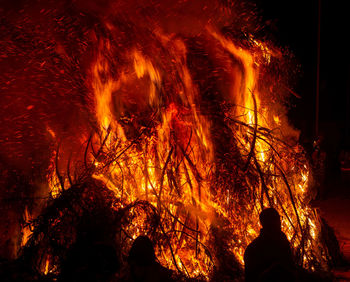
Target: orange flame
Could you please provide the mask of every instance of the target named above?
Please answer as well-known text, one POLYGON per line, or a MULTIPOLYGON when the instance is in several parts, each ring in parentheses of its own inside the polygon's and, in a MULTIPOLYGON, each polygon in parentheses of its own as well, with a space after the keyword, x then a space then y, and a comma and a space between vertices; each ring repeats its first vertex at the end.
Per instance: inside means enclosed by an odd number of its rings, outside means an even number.
POLYGON ((22 236, 21 247, 25 246, 29 239, 32 233, 32 232, 28 223, 29 223, 31 219, 32 219, 27 207, 25 207, 24 216, 24 220, 26 224, 26 225, 22 230, 22 236))
MULTIPOLYGON (((157 57, 137 46, 124 54, 127 62, 118 66, 118 71, 114 70, 108 59, 114 51, 109 40, 102 40, 91 73, 91 83, 94 96, 96 118, 100 131, 93 139, 94 145, 103 151, 102 158, 91 157, 94 167, 93 177, 101 181, 114 192, 122 207, 137 200, 144 200, 156 207, 162 221, 162 231, 169 239, 169 246, 158 246, 157 250, 161 263, 173 269, 178 269, 191 276, 203 275, 208 277, 213 269, 215 259, 207 254, 215 249, 212 242, 212 228, 224 228, 230 231, 232 236, 228 248, 242 265, 245 247, 259 234, 258 215, 263 207, 275 206, 282 216, 282 227, 295 249, 301 249, 301 264, 310 268, 314 257, 322 264, 325 260, 325 254, 318 239, 320 226, 317 214, 308 205, 308 191, 309 169, 306 159, 302 157, 300 146, 287 144, 282 133, 284 127, 289 127, 272 107, 266 93, 261 93, 261 65, 268 65, 276 53, 265 44, 251 38, 251 47, 242 47, 212 28, 206 28, 206 39, 226 58, 233 58, 226 66, 228 93, 227 103, 236 105, 225 113, 228 126, 237 143, 237 149, 242 157, 242 164, 246 163, 243 176, 248 184, 244 197, 231 187, 217 187, 217 175, 221 173, 215 156, 218 145, 213 142, 213 122, 201 107, 201 94, 188 64, 186 42, 157 30, 154 35, 158 43, 166 52, 167 58, 163 60, 164 54, 157 57), (253 167, 258 173, 254 181, 249 178, 249 167, 253 167), (145 118, 146 122, 134 120, 138 118, 145 118), (306 232, 310 237, 302 237, 306 232), (277 127, 279 132, 272 131, 277 127)), ((144 220, 141 215, 129 230, 133 238, 145 233, 144 220)))

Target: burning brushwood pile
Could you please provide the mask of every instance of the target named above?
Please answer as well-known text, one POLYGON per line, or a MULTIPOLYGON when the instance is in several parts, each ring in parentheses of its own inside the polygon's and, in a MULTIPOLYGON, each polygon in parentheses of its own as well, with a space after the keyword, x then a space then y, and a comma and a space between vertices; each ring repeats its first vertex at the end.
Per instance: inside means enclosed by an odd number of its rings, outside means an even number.
MULTIPOLYGON (((125 261, 133 240, 140 235, 147 235, 154 242, 157 257, 162 265, 185 277, 228 280, 242 277, 244 265, 243 256, 246 247, 260 233, 259 214, 265 207, 274 207, 282 217, 282 228, 291 243, 297 264, 311 271, 325 271, 331 258, 321 234, 321 222, 316 211, 308 205, 312 197, 310 168, 302 147, 298 143, 298 132, 288 124, 285 107, 288 97, 289 58, 271 43, 254 36, 263 29, 254 25, 256 20, 248 5, 229 0, 226 4, 198 1, 140 4, 135 1, 106 1, 102 7, 91 1, 86 4, 78 0, 74 5, 64 2, 51 8, 23 8, 33 13, 21 19, 16 18, 16 31, 9 20, 2 28, 8 43, 3 46, 8 58, 16 54, 31 56, 26 70, 33 71, 28 88, 20 90, 32 104, 24 107, 35 112, 39 120, 45 115, 45 122, 36 128, 48 145, 44 165, 46 179, 40 186, 50 195, 35 216, 27 207, 24 212, 26 223, 21 231, 22 252, 42 275, 58 275, 69 250, 83 231, 116 246, 121 266, 125 261), (38 24, 30 31, 27 22, 38 24), (45 21, 49 22, 42 31, 45 21)), ((2 89, 11 91, 12 84, 10 76, 8 85, 2 89)))

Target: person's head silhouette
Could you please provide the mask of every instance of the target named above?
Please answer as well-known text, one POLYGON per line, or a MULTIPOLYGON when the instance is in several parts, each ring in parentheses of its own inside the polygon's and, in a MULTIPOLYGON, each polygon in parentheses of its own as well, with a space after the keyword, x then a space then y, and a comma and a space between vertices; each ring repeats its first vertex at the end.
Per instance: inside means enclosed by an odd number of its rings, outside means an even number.
POLYGON ((152 241, 146 236, 139 236, 139 237, 135 239, 129 253, 128 261, 132 264, 141 266, 145 266, 150 265, 156 261, 156 258, 154 249, 152 241))
POLYGON ((273 208, 266 208, 261 212, 259 216, 260 222, 264 230, 271 232, 276 232, 281 230, 281 225, 280 216, 277 211, 273 208))

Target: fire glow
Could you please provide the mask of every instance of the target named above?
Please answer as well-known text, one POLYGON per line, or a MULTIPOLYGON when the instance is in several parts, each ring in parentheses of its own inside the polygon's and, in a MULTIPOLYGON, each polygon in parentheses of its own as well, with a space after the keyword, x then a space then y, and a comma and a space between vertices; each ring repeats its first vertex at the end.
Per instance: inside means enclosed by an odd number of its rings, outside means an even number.
MULTIPOLYGON (((164 239, 156 244, 157 255, 162 265, 185 274, 190 277, 210 277, 220 266, 221 256, 215 241, 225 237, 225 253, 235 259, 243 268, 243 254, 247 246, 259 233, 258 215, 264 207, 275 207, 282 217, 282 227, 292 245, 299 264, 309 269, 325 268, 327 263, 327 252, 320 242, 320 224, 317 212, 308 206, 312 194, 309 188, 310 169, 302 149, 297 143, 297 134, 288 124, 283 108, 276 100, 278 88, 272 88, 273 74, 269 73, 270 65, 283 59, 281 53, 269 43, 257 40, 250 34, 241 39, 231 33, 225 33, 214 23, 207 22, 195 36, 167 32, 158 24, 139 42, 132 41, 127 48, 120 48, 116 45, 121 37, 118 24, 106 20, 103 27, 108 36, 94 32, 94 57, 91 63, 86 80, 90 95, 90 106, 96 129, 93 134, 81 139, 85 147, 86 171, 95 179, 112 191, 116 199, 115 211, 138 201, 147 202, 155 208, 160 220, 156 232, 164 239)), ((140 210, 135 221, 125 227, 122 240, 128 242, 122 252, 127 252, 133 238, 142 235, 149 235, 144 212, 140 210)), ((52 156, 53 166, 48 181, 53 197, 59 198, 62 184, 67 188, 73 180, 60 178, 56 173, 55 160, 56 156, 52 156)), ((46 259, 43 269, 46 274, 56 267, 46 259)), ((48 127, 50 135, 54 140, 59 133, 48 127)), ((27 242, 29 234, 26 229, 23 244, 27 242)))

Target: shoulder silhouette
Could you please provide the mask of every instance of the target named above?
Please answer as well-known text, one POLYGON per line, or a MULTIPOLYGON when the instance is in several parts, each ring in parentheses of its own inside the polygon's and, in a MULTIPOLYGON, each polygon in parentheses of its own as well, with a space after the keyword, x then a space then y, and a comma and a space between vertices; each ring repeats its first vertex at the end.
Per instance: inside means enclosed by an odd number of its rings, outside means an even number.
POLYGON ((267 208, 262 211, 259 217, 262 228, 260 231, 260 235, 248 245, 244 255, 245 267, 245 278, 247 282, 255 281, 296 281, 294 273, 294 264, 290 244, 285 234, 281 230, 281 223, 279 214, 274 208, 267 208))
POLYGON ((128 262, 129 263, 131 280, 136 282, 150 282, 148 281, 157 282, 167 282, 174 281, 172 278, 172 271, 164 267, 158 262, 154 249, 152 241, 146 236, 140 236, 134 241, 129 253, 128 262))

